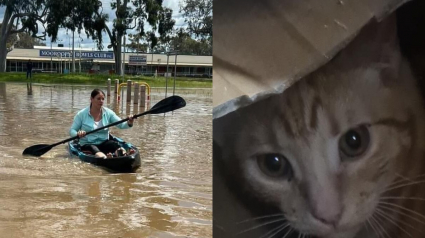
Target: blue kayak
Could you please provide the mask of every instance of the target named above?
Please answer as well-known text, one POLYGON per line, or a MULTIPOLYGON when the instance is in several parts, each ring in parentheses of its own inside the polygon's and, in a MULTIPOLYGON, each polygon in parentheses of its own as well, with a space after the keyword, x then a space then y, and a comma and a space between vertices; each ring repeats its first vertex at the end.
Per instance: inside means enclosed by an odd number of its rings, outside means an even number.
POLYGON ((110 135, 110 137, 119 143, 121 147, 129 151, 130 147, 135 152, 130 155, 123 156, 110 158, 96 158, 93 154, 81 151, 81 147, 78 142, 78 140, 74 140, 68 143, 68 149, 70 153, 71 157, 78 157, 82 161, 90 163, 103 168, 111 172, 123 173, 134 172, 141 166, 141 162, 139 150, 134 146, 132 144, 128 143, 117 137, 110 135))

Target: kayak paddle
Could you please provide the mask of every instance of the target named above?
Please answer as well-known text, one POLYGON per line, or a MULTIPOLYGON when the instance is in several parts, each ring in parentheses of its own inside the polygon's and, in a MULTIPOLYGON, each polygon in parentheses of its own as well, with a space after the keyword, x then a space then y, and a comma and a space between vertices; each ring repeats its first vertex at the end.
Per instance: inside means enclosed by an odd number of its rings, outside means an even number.
MULTIPOLYGON (((185 100, 179 96, 175 95, 174 96, 168 97, 162 100, 156 104, 149 110, 139 114, 134 115, 133 118, 135 118, 149 114, 159 114, 168 112, 176 110, 181 108, 185 106, 186 104, 185 100)), ((50 145, 46 144, 40 144, 31 146, 27 148, 23 151, 23 155, 40 156, 44 154, 54 147, 72 140, 78 139, 78 135, 76 136, 50 145)), ((103 129, 116 125, 129 120, 128 118, 121 120, 102 127, 96 129, 86 133, 86 135, 90 134, 103 129)))

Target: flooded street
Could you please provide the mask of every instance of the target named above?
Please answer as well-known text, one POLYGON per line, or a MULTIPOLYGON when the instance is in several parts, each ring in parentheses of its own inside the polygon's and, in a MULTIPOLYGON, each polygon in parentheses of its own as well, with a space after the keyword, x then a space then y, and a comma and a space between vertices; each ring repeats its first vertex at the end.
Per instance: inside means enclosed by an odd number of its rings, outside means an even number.
MULTIPOLYGON (((176 90, 176 94, 184 98, 187 106, 171 113, 139 117, 131 129, 121 130, 115 127, 110 127, 111 133, 139 147, 142 163, 136 173, 124 174, 113 174, 91 164, 82 162, 77 158, 70 158, 65 144, 59 145, 40 157, 25 157, 21 155, 25 148, 38 144, 53 144, 70 137, 68 132, 76 112, 89 105, 90 93, 96 86, 72 86, 32 85, 32 95, 28 95, 26 84, 0 83, 0 237, 183 237, 212 237, 212 89, 202 90, 176 90)), ((107 98, 104 103, 123 119, 126 115, 140 113, 142 108, 107 98)), ((164 91, 152 90, 150 107, 166 96, 164 91)), ((169 97, 172 93, 172 88, 167 91, 169 97)), ((106 92, 107 87, 100 87, 106 92)), ((125 94, 121 98, 125 100, 125 94)))

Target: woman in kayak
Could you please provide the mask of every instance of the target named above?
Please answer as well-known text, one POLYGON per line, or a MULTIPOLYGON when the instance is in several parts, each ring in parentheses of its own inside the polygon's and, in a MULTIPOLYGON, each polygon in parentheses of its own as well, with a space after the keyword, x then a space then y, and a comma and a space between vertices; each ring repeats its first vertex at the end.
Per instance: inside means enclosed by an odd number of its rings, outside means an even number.
MULTIPOLYGON (((89 151, 97 157, 104 158, 109 157, 107 158, 113 157, 113 153, 117 156, 127 155, 125 149, 120 147, 120 146, 116 141, 109 139, 109 127, 86 136, 86 131, 91 131, 118 121, 121 120, 112 110, 103 106, 105 97, 105 95, 103 91, 99 89, 94 89, 91 94, 91 101, 90 106, 81 110, 75 115, 73 123, 69 131, 71 137, 78 136, 82 151, 89 151)), ((134 119, 131 114, 128 121, 117 125, 118 128, 123 129, 132 128, 134 119)))

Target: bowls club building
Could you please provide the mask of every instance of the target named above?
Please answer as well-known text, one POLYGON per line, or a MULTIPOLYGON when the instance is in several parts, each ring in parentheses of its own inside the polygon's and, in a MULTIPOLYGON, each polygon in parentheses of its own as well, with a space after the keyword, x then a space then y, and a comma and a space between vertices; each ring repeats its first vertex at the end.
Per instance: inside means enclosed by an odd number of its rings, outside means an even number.
MULTIPOLYGON (((178 55, 157 54, 125 52, 121 54, 125 61, 125 73, 129 74, 152 75, 156 74, 163 76, 167 71, 167 59, 168 61, 168 71, 172 76, 176 70, 176 77, 199 77, 212 78, 212 56, 178 55)), ((33 64, 33 72, 67 73, 72 71, 72 49, 67 47, 34 46, 34 49, 23 49, 15 48, 7 54, 6 67, 6 72, 26 72, 26 64, 30 59, 33 64)), ((115 69, 114 53, 111 51, 94 51, 91 49, 74 48, 75 68, 75 72, 80 73, 113 73, 115 69)))

